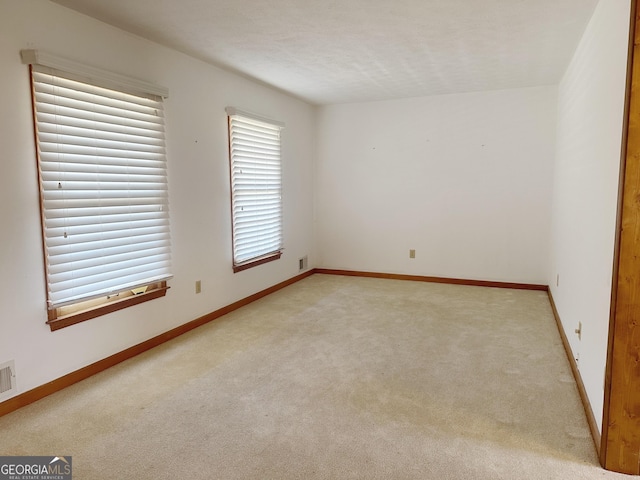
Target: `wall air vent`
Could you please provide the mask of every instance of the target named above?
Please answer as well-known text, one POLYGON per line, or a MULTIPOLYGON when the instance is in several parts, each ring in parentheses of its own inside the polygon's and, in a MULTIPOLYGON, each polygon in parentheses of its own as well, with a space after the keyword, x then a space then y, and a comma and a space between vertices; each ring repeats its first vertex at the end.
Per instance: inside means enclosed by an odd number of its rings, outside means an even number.
POLYGON ((7 362, 0 364, 0 401, 7 399, 17 393, 16 388, 15 362, 12 360, 7 362))

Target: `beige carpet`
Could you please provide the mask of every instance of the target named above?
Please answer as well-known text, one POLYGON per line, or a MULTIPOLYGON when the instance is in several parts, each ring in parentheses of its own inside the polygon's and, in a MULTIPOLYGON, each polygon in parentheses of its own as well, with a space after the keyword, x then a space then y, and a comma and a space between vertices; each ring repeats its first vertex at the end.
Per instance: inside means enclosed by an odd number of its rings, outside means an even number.
POLYGON ((629 479, 599 468, 579 398, 545 293, 537 292, 333 276, 317 274, 98 375, 0 419, 0 454, 72 455, 75 479, 440 479, 629 479))

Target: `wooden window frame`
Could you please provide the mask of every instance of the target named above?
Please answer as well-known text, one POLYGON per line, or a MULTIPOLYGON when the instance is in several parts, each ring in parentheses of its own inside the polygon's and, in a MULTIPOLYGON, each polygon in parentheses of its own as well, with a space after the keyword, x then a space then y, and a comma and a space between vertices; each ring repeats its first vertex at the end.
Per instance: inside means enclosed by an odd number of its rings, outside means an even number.
POLYGON ((166 281, 162 281, 154 284, 148 285, 145 292, 136 294, 131 291, 125 292, 108 297, 103 297, 94 301, 81 302, 72 306, 73 310, 71 313, 64 313, 68 307, 64 307, 48 310, 48 319, 46 323, 50 326, 51 332, 114 312, 158 298, 164 297, 169 287, 166 281), (84 304, 92 304, 97 302, 99 305, 94 305, 84 308, 84 304))
MULTIPOLYGON (((169 287, 166 282, 170 275, 164 278, 154 279, 135 287, 129 287, 101 297, 78 301, 67 305, 47 307, 47 325, 54 331, 155 299, 165 296, 169 287)), ((35 89, 32 77, 34 64, 56 69, 89 79, 98 79, 108 87, 118 91, 129 92, 143 92, 163 98, 168 98, 168 91, 162 87, 88 66, 44 52, 33 50, 22 50, 21 54, 23 63, 29 65, 29 81, 31 86, 32 104, 32 114, 34 141, 36 147, 38 167, 38 184, 41 180, 40 173, 40 151, 38 133, 38 120, 36 116, 36 106, 35 89)), ((40 222, 43 229, 42 241, 43 257, 45 261, 44 269, 45 285, 48 285, 46 242, 44 233, 45 209, 43 193, 41 187, 39 192, 40 202, 40 222)))
MULTIPOLYGON (((235 115, 260 122, 269 124, 275 127, 284 128, 284 123, 276 121, 251 113, 239 110, 234 107, 227 107, 226 110, 228 116, 227 127, 228 151, 229 165, 230 197, 232 232, 232 268, 234 273, 236 273, 280 259, 282 255, 283 245, 282 246, 283 238, 281 241, 279 249, 259 256, 254 257, 242 262, 236 263, 235 242, 236 235, 234 223, 235 225, 233 206, 234 202, 233 171, 234 165, 232 152, 231 117, 235 115)), ((281 216, 280 222, 281 236, 283 233, 283 219, 281 216)), ((282 197, 280 200, 280 208, 283 209, 282 197)), ((282 188, 282 178, 280 178, 280 188, 282 188)), ((280 169, 282 166, 282 160, 280 156, 280 169)), ((279 147, 281 156, 281 144, 279 147)))
POLYGON ((278 251, 271 254, 257 258, 238 264, 233 264, 233 269, 234 273, 249 269, 256 266, 271 262, 277 260, 281 258, 282 252, 278 251))

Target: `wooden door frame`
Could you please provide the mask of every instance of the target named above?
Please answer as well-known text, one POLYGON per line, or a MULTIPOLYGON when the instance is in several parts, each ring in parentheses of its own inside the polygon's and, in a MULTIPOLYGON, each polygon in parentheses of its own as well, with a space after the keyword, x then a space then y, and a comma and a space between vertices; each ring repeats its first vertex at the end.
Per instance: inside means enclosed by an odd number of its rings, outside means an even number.
POLYGON ((629 43, 620 169, 620 175, 609 329, 609 336, 605 377, 602 433, 599 453, 601 465, 606 469, 628 474, 640 475, 640 47, 640 21, 638 17, 640 0, 631 0, 629 43))

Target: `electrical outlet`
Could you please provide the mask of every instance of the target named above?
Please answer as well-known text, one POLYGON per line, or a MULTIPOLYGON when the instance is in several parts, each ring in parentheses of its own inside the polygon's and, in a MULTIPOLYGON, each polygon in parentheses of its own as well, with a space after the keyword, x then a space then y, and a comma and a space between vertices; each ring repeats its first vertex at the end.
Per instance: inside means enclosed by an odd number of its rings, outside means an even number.
POLYGON ((410 249, 409 252, 409 258, 414 259, 415 259, 415 249, 410 249))
POLYGON ((557 274, 556 281, 556 285, 558 288, 559 284, 559 274, 557 274))
POLYGON ((195 293, 197 294, 201 293, 201 280, 197 280, 195 283, 195 293))

